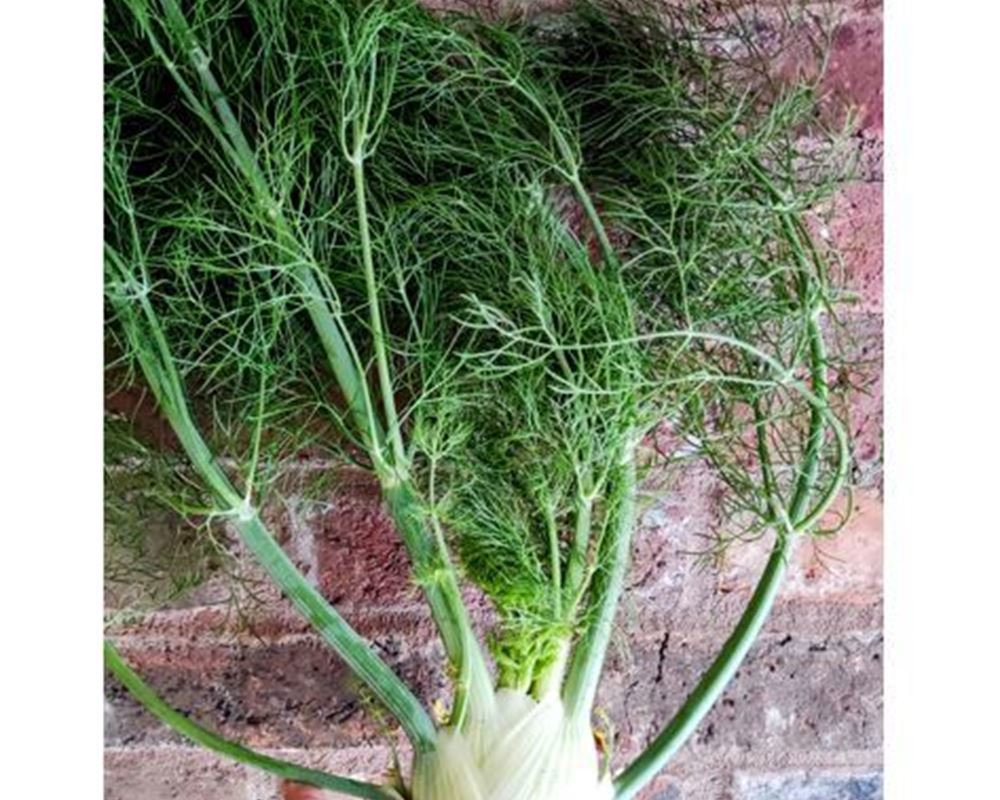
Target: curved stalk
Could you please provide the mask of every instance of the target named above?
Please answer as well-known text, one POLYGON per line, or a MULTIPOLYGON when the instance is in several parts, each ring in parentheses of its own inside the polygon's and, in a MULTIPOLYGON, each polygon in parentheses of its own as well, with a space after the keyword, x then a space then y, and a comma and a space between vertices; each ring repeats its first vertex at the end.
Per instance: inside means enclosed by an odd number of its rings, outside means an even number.
POLYGON ((475 714, 481 709, 470 709, 467 704, 491 696, 492 688, 484 658, 475 636, 459 590, 454 567, 440 536, 434 544, 427 532, 427 523, 412 486, 406 476, 408 466, 395 399, 376 281, 364 173, 363 137, 359 135, 351 158, 362 258, 377 372, 388 434, 393 450, 393 465, 390 470, 383 464, 376 470, 389 511, 406 546, 417 572, 427 574, 422 583, 448 657, 459 676, 455 688, 453 717, 463 722, 469 709, 475 714))
MULTIPOLYGON (((263 524, 248 498, 238 492, 207 446, 191 416, 183 386, 154 309, 145 294, 135 299, 142 311, 138 314, 129 302, 118 300, 115 304, 126 333, 134 341, 137 358, 160 407, 164 412, 197 473, 226 509, 242 539, 268 574, 357 676, 365 683, 400 723, 416 749, 425 751, 435 748, 436 727, 413 693, 371 649, 368 642, 352 628, 298 570, 263 524)), ((111 251, 108 259, 114 269, 123 269, 123 262, 111 251)))
POLYGON ((769 614, 787 567, 787 561, 794 542, 794 532, 780 535, 745 612, 714 662, 672 720, 639 757, 614 780, 616 800, 629 800, 653 778, 688 739, 732 679, 761 630, 769 614))
POLYGON ((106 641, 104 645, 104 662, 110 671, 143 706, 175 731, 196 744, 239 762, 271 773, 282 778, 328 790, 344 795, 371 800, 400 800, 400 795, 393 789, 305 767, 265 755, 223 737, 199 725, 166 703, 121 657, 113 645, 106 641))
MULTIPOLYGON (((806 512, 805 506, 814 488, 823 436, 828 419, 823 406, 828 397, 825 349, 816 319, 811 318, 808 329, 810 341, 812 394, 818 402, 813 404, 802 472, 799 476, 788 510, 777 523, 781 523, 776 542, 746 609, 713 663, 671 721, 644 751, 614 780, 616 800, 629 800, 649 782, 684 744, 729 684, 760 632, 773 606, 793 548, 799 535, 808 528, 818 510, 827 506, 835 491, 829 488, 814 510, 806 512)), ((839 465, 833 486, 839 487, 846 476, 848 457, 843 432, 835 426, 838 447, 839 465)))

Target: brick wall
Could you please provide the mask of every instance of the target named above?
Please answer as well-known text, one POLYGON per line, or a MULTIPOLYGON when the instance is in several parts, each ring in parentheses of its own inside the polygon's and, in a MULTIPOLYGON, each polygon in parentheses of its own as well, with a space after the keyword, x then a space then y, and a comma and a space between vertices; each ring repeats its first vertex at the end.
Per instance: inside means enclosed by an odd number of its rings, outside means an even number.
MULTIPOLYGON (((881 599, 881 280, 882 26, 880 2, 843 0, 828 81, 831 115, 853 105, 859 113, 853 142, 860 157, 858 178, 839 193, 827 233, 838 243, 860 300, 845 317, 858 351, 878 380, 851 405, 850 421, 856 449, 856 510, 839 537, 800 549, 769 624, 731 686, 692 739, 643 798, 662 800, 874 800, 881 797, 882 616, 881 599)), ((209 583, 179 605, 116 626, 112 633, 126 656, 171 702, 224 735, 307 764, 375 778, 390 764, 389 740, 330 652, 268 588, 239 615, 228 604, 216 604, 221 588, 209 583)), ((681 702, 724 639, 750 593, 767 544, 735 550, 719 569, 699 569, 689 555, 715 514, 710 481, 695 473, 642 514, 629 586, 618 621, 619 630, 598 700, 615 726, 618 759, 634 754, 681 702)), ((427 702, 443 694, 442 654, 419 598, 406 579, 405 555, 379 507, 375 488, 363 478, 347 474, 325 502, 291 502, 273 514, 289 553, 427 702)), ((119 686, 109 682, 106 691, 106 799, 111 800, 275 800, 275 780, 190 747, 136 705, 119 686)), ((485 624, 486 610, 477 603, 477 618, 485 624)))

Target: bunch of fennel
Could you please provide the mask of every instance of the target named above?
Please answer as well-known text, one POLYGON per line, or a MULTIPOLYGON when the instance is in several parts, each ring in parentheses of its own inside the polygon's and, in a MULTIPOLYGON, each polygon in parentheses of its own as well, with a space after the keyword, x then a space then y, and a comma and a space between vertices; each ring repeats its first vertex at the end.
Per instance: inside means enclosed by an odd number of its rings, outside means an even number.
MULTIPOLYGON (((413 769, 382 786, 300 767, 225 740, 170 707, 106 644, 106 662, 115 676, 156 715, 199 744, 292 780, 356 797, 425 800, 626 800, 641 791, 685 741, 730 680, 766 620, 795 541, 814 530, 845 482, 849 446, 830 399, 825 332, 835 307, 826 263, 802 218, 832 186, 830 163, 804 162, 795 140, 816 107, 812 88, 767 82, 704 34, 709 20, 684 12, 579 4, 555 19, 492 21, 430 14, 407 0, 115 0, 106 11, 106 278, 110 368, 151 392, 179 442, 213 519, 225 519, 273 581, 401 727, 413 748, 413 769), (649 468, 682 469, 693 461, 711 465, 728 488, 731 524, 742 537, 773 532, 774 548, 742 618, 692 693, 639 757, 615 774, 609 754, 595 747, 591 715, 630 556, 641 480, 649 468), (446 722, 437 725, 407 686, 291 562, 261 516, 275 462, 316 440, 374 474, 444 645, 454 693, 446 722), (468 582, 485 591, 498 615, 489 653, 474 630, 460 588, 468 582), (665 424, 687 448, 658 461, 644 442, 665 424), (219 415, 240 421, 241 437, 222 442, 219 415)), ((714 27, 741 41, 738 16, 714 27)))

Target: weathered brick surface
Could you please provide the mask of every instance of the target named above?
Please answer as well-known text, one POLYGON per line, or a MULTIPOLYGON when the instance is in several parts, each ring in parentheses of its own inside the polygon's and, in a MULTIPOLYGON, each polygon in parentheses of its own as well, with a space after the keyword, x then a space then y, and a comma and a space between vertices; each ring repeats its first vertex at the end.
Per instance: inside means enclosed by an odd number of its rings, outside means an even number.
MULTIPOLYGON (((881 740, 881 687, 882 637, 877 631, 838 632, 807 634, 782 631, 771 626, 756 644, 734 680, 677 762, 714 764, 725 760, 738 764, 780 759, 789 764, 827 752, 835 754, 853 750, 878 751, 881 740)), ((609 665, 609 673, 602 685, 600 702, 617 726, 617 749, 624 760, 642 748, 692 689, 715 655, 719 643, 715 636, 675 630, 665 631, 659 639, 632 642, 626 653, 617 653, 609 665)))
POLYGON ((863 773, 855 775, 829 775, 808 773, 768 775, 742 774, 737 775, 733 800, 882 800, 882 779, 879 773, 863 773))
MULTIPOLYGON (((200 749, 175 745, 110 747, 105 750, 105 800, 288 800, 279 791, 279 780, 266 773, 235 765, 229 760, 200 749)), ((364 746, 326 750, 318 748, 299 750, 288 748, 266 750, 267 754, 295 763, 358 778, 375 777, 393 763, 389 748, 364 746)), ((334 797, 324 792, 324 797, 334 797)))
POLYGON ((882 314, 862 313, 843 317, 843 327, 835 333, 836 348, 846 362, 842 373, 837 378, 852 386, 850 405, 845 411, 852 448, 852 465, 851 480, 854 486, 881 492, 882 484, 884 411, 883 406, 883 369, 882 314))
MULTIPOLYGON (((271 755, 295 763, 341 775, 362 779, 380 781, 386 778, 393 763, 392 749, 383 745, 365 746, 324 749, 311 748, 307 750, 285 749, 267 751, 271 755)), ((311 800, 317 796, 316 791, 307 791, 293 792, 282 791, 282 781, 262 772, 255 772, 248 781, 248 800, 311 800)), ((340 796, 324 792, 318 796, 332 800, 340 796)), ((400 757, 407 757, 404 750, 400 757)))
POLYGON ((699 774, 689 775, 663 775, 654 780, 651 784, 641 795, 642 800, 698 800, 702 798, 718 798, 723 796, 727 790, 728 776, 721 773, 713 773, 707 771, 699 774))
POLYGON ((840 189, 833 200, 832 220, 825 232, 833 243, 843 260, 848 284, 857 297, 853 308, 857 311, 880 314, 882 310, 883 296, 883 234, 882 185, 878 183, 858 180, 840 189))
POLYGON ((834 30, 828 70, 825 77, 824 86, 829 95, 831 107, 840 110, 851 109, 857 116, 861 128, 870 131, 881 131, 883 126, 883 55, 882 34, 883 30, 881 13, 848 16, 834 30))
MULTIPOLYGON (((364 711, 367 700, 343 665, 316 636, 303 636, 267 643, 197 641, 193 642, 172 641, 150 644, 120 643, 123 654, 173 706, 191 711, 193 718, 221 734, 256 747, 336 747, 376 741, 384 732, 384 727, 364 711)), ((419 695, 430 700, 443 695, 444 679, 438 667, 439 662, 416 637, 406 638, 397 632, 374 637, 376 650, 419 695)), ((137 705, 128 693, 112 681, 107 690, 108 708, 106 734, 112 744, 180 742, 180 738, 137 705)))
MULTIPOLYGON (((838 129, 851 120, 855 130, 881 136, 883 125, 883 26, 881 4, 855 4, 840 2, 835 4, 816 3, 803 15, 789 17, 786 13, 767 10, 767 3, 743 15, 751 19, 758 38, 772 58, 773 71, 776 76, 790 80, 803 76, 810 79, 819 78, 821 122, 838 129)), ((788 4, 777 2, 773 6, 787 9, 788 4)))
POLYGON ((395 533, 379 501, 377 485, 370 481, 353 485, 350 492, 340 491, 332 500, 329 508, 317 521, 315 532, 320 587, 326 596, 335 602, 361 606, 413 606, 419 602, 420 591, 411 581, 408 556, 401 540, 395 533))
POLYGON ((246 800, 250 770, 202 750, 186 747, 111 747, 105 750, 105 800, 246 800))
POLYGON ((782 598, 802 597, 819 601, 871 604, 880 602, 882 595, 883 544, 882 539, 882 501, 875 490, 858 490, 854 493, 851 514, 844 527, 831 536, 812 537, 799 547, 796 557, 785 581, 782 592, 782 598))
MULTIPOLYGON (((876 607, 882 599, 882 501, 875 489, 858 489, 853 492, 849 519, 835 534, 808 537, 798 544, 780 593, 779 606, 795 601, 813 605, 853 604, 876 607)), ((678 621, 704 611, 706 599, 712 598, 712 612, 723 623, 729 622, 730 597, 738 608, 744 603, 767 559, 773 539, 769 536, 750 544, 735 546, 728 552, 722 565, 691 574, 689 559, 678 558, 676 571, 687 575, 683 604, 671 618, 678 621)), ((847 513, 846 497, 835 505, 838 514, 847 513)), ((832 512, 829 516, 830 526, 841 519, 832 512)))

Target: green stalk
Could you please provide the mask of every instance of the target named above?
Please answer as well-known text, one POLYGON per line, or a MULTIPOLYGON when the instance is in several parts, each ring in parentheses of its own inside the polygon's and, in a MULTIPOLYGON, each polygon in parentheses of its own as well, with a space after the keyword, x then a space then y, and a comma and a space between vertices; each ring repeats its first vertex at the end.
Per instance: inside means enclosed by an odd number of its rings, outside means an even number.
POLYGON ((462 598, 454 567, 446 550, 437 551, 426 535, 424 511, 419 499, 409 482, 383 487, 386 504, 414 564, 417 579, 421 584, 450 662, 457 673, 452 718, 462 721, 474 716, 486 716, 492 709, 493 687, 485 657, 474 633, 467 609, 462 598))
MULTIPOLYGON (((120 301, 115 304, 126 332, 133 340, 143 373, 196 471, 233 517, 233 523, 245 543, 273 580, 351 669, 372 691, 400 723, 416 749, 427 752, 435 747, 436 731, 432 721, 411 691, 371 649, 367 641, 353 629, 299 571, 267 530, 249 501, 236 490, 208 447, 192 419, 183 387, 154 309, 144 294, 137 298, 143 312, 139 316, 129 304, 120 301)), ((114 267, 122 268, 121 260, 113 256, 109 259, 114 267)))
POLYGON ((301 766, 260 753, 223 737, 201 726, 164 702, 150 686, 124 661, 110 642, 104 644, 104 664, 141 704, 163 722, 192 742, 241 763, 264 770, 284 779, 317 787, 349 796, 374 800, 400 800, 400 795, 393 789, 301 766))
POLYGON ((547 504, 545 510, 546 531, 548 539, 549 565, 552 576, 553 596, 553 611, 556 617, 561 617, 563 604, 563 586, 560 541, 558 528, 552 504, 547 504))
MULTIPOLYGON (((304 252, 274 198, 241 128, 205 57, 175 0, 161 0, 174 31, 186 49, 221 122, 221 129, 176 68, 151 29, 143 0, 132 0, 133 10, 153 46, 192 105, 233 158, 267 211, 283 248, 303 256, 305 263, 295 271, 304 288, 308 311, 354 419, 373 456, 380 457, 384 435, 372 403, 358 354, 338 314, 334 315, 316 277, 317 268, 311 253, 304 252)), ((432 613, 452 663, 471 673, 470 685, 479 686, 488 672, 452 573, 443 587, 425 586, 432 613)), ((398 464, 404 463, 402 440, 394 402, 375 283, 363 170, 356 158, 354 172, 364 267, 372 317, 381 392, 398 464)), ((432 558, 422 520, 418 521, 412 488, 399 482, 398 476, 379 475, 387 503, 417 571, 429 571, 432 558)))
POLYGON ((594 499, 592 495, 585 495, 581 493, 577 496, 576 509, 576 515, 573 542, 569 555, 566 580, 567 588, 574 599, 572 606, 574 609, 584 591, 584 574, 588 544, 591 533, 592 514, 594 499))
POLYGON ((285 593, 300 612, 336 651, 356 676, 365 683, 400 723, 415 748, 422 752, 434 750, 437 730, 419 701, 405 685, 371 649, 368 642, 355 631, 328 603, 316 589, 304 578, 267 530, 255 512, 251 518, 238 520, 236 525, 244 541, 271 577, 285 593))
MULTIPOLYGON (((777 534, 777 540, 746 609, 716 658, 674 717, 646 749, 615 780, 616 800, 629 800, 649 782, 684 744, 721 695, 734 676, 763 627, 776 599, 792 551, 799 535, 808 528, 818 509, 825 508, 834 490, 830 488, 813 511, 805 513, 805 505, 813 489, 819 465, 819 455, 827 420, 823 405, 828 399, 825 346, 815 318, 811 318, 808 329, 810 338, 811 374, 815 399, 812 408, 803 469, 799 476, 787 514, 774 523, 783 525, 777 534)), ((840 486, 846 474, 847 464, 846 443, 840 430, 836 430, 839 448, 840 464, 834 486, 840 486)))
POLYGON ((376 280, 367 201, 363 150, 366 131, 356 132, 353 152, 349 158, 352 167, 363 268, 376 363, 386 423, 393 450, 393 464, 391 469, 383 462, 377 461, 377 474, 388 509, 404 542, 421 582, 449 659, 458 674, 454 691, 453 719, 465 722, 469 710, 475 715, 489 711, 479 705, 492 699, 492 687, 487 666, 459 590, 455 570, 442 538, 437 536, 436 545, 428 534, 426 516, 407 474, 408 466, 395 399, 376 280))
POLYGON ((400 422, 395 403, 394 389, 389 368, 385 331, 383 325, 374 265, 366 195, 366 184, 362 151, 363 142, 358 142, 351 161, 356 200, 358 224, 368 304, 373 346, 376 358, 376 366, 388 434, 392 443, 396 471, 405 471, 407 459, 402 439, 400 422))
POLYGON ((591 587, 595 597, 593 618, 574 649, 563 693, 564 704, 570 717, 589 719, 613 628, 613 623, 619 599, 622 594, 630 555, 633 528, 635 523, 637 480, 634 445, 630 444, 620 467, 621 473, 617 481, 620 497, 613 522, 609 523, 611 539, 607 544, 608 566, 596 573, 591 587))
POLYGON ((637 759, 614 780, 616 800, 628 800, 641 790, 657 774, 688 739, 732 679, 761 630, 772 607, 786 569, 795 533, 780 534, 752 597, 744 613, 714 662, 672 720, 637 759))
POLYGON ((352 170, 361 253, 375 360, 386 423, 393 450, 392 468, 377 461, 377 474, 388 509, 405 544, 422 586, 450 662, 456 673, 452 719, 461 727, 470 716, 484 716, 492 710, 492 685, 487 666, 460 593, 455 570, 442 537, 429 537, 426 515, 407 473, 408 465, 389 363, 387 343, 376 278, 368 208, 365 169, 365 144, 371 133, 369 126, 375 91, 370 89, 361 120, 354 125, 352 148, 347 148, 346 135, 342 145, 352 170))
MULTIPOLYGON (((635 458, 635 443, 630 441, 624 450, 620 491, 622 495, 617 511, 617 518, 611 527, 612 539, 609 544, 610 562, 606 570, 598 574, 593 582, 595 615, 572 652, 563 693, 564 703, 571 718, 589 718, 596 694, 612 632, 614 618, 625 582, 635 521, 637 482, 635 458)), ((606 267, 612 269, 619 265, 618 255, 611 244, 605 225, 581 179, 577 167, 568 176, 572 187, 599 242, 606 267)), ((560 148, 567 159, 571 158, 571 152, 559 135, 560 148)), ((573 584, 573 563, 571 559, 568 581, 573 589, 585 588, 573 584)), ((586 505, 586 523, 589 527, 593 501, 586 505)), ((580 532, 578 528, 575 546, 579 546, 580 532)))
POLYGON ((378 447, 382 437, 381 427, 374 413, 360 360, 339 315, 331 312, 330 304, 316 277, 318 269, 312 254, 304 250, 276 201, 239 123, 218 81, 209 66, 209 61, 175 0, 160 0, 174 35, 178 38, 197 74, 203 90, 213 104, 214 116, 185 79, 156 36, 148 17, 148 7, 145 0, 129 0, 130 7, 154 50, 170 73, 183 95, 248 181, 257 201, 274 227, 280 248, 302 260, 294 271, 303 288, 308 313, 322 343, 330 365, 361 434, 372 447, 378 447))
POLYGON ((574 192, 583 209, 592 229, 597 237, 603 258, 610 267, 618 264, 618 256, 612 245, 605 226, 598 213, 590 194, 584 186, 578 174, 570 175, 570 182, 574 192))

